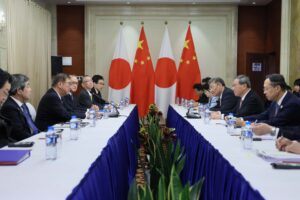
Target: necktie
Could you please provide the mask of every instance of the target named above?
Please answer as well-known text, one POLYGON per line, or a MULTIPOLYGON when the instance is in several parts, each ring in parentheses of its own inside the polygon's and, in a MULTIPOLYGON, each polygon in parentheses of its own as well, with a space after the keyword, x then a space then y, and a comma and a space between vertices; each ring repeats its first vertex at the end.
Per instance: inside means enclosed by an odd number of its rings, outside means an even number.
POLYGON ((29 112, 29 110, 27 106, 25 105, 27 104, 24 104, 21 106, 23 110, 23 115, 25 116, 27 123, 31 130, 32 130, 33 134, 37 134, 38 133, 38 129, 37 128, 33 122, 33 121, 29 112))
POLYGON ((243 101, 241 98, 239 108, 240 110, 243 102, 243 101))
POLYGON ((70 97, 73 102, 73 95, 71 94, 69 94, 70 97))

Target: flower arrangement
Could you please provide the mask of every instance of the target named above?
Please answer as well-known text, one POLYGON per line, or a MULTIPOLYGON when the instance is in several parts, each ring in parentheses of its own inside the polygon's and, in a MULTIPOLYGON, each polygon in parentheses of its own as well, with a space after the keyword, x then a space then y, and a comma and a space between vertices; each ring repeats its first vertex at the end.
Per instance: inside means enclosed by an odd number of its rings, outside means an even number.
POLYGON ((139 140, 140 144, 138 151, 138 164, 135 178, 130 187, 128 195, 128 199, 132 200, 137 199, 150 199, 148 200, 157 199, 161 200, 186 199, 199 199, 202 185, 204 180, 204 177, 192 186, 188 183, 183 186, 179 177, 179 175, 183 169, 185 162, 185 157, 184 148, 180 143, 176 136, 175 129, 166 127, 165 125, 160 125, 160 120, 162 117, 162 113, 158 110, 157 105, 153 104, 149 106, 149 111, 146 117, 140 120, 139 140))

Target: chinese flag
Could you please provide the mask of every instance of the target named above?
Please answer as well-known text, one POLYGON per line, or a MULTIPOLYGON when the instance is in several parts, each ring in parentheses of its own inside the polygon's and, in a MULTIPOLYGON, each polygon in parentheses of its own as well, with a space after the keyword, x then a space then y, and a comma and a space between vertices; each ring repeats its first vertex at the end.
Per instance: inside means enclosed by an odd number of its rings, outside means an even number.
POLYGON ((198 62, 196 54, 190 26, 189 25, 187 32, 184 44, 184 46, 180 61, 177 78, 177 87, 176 94, 177 92, 177 97, 187 99, 192 99, 196 100, 198 98, 197 97, 193 89, 193 85, 196 83, 200 83, 201 81, 201 76, 198 62))
POLYGON ((151 59, 149 50, 144 29, 142 26, 141 30, 137 48, 132 72, 131 93, 131 103, 137 104, 138 107, 139 117, 143 117, 147 114, 148 110, 150 104, 154 103, 154 88, 155 80, 153 66, 151 59))

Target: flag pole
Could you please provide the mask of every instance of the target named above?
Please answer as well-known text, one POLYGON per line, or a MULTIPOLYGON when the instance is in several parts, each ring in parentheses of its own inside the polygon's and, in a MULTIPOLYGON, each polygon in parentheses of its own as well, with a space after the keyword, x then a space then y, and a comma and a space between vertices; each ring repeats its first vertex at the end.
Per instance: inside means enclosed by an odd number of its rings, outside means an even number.
POLYGON ((189 24, 190 25, 192 23, 190 19, 189 24))
POLYGON ((144 21, 141 21, 141 25, 143 26, 144 25, 144 21))
POLYGON ((165 21, 165 25, 169 24, 167 23, 169 22, 165 21))
POLYGON ((120 21, 120 25, 122 26, 123 25, 123 21, 120 21))

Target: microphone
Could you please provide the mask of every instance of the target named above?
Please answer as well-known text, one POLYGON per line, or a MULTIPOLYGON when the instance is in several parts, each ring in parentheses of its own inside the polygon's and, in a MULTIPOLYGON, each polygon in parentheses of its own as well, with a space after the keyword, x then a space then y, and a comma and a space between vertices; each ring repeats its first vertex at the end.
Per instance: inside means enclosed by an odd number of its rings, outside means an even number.
POLYGON ((116 105, 112 102, 110 104, 115 110, 115 112, 113 112, 109 113, 109 117, 114 118, 118 117, 120 114, 116 105))
POLYGON ((188 110, 186 114, 186 117, 189 118, 196 119, 200 119, 201 117, 202 116, 198 113, 196 113, 192 112, 191 114, 190 110, 194 107, 190 107, 189 109, 188 107, 188 110))

